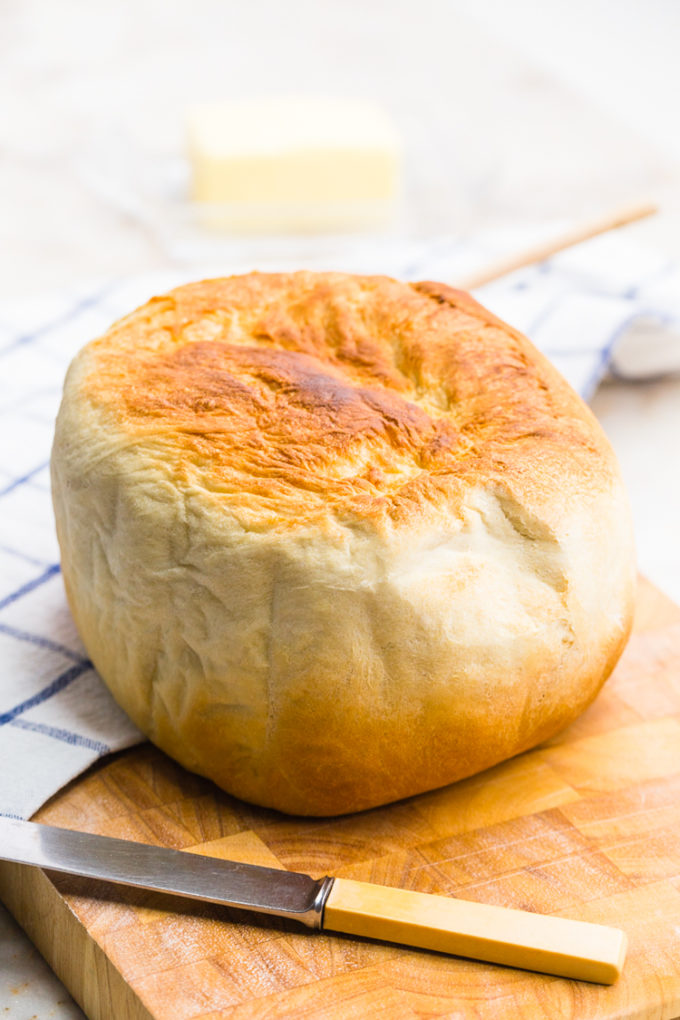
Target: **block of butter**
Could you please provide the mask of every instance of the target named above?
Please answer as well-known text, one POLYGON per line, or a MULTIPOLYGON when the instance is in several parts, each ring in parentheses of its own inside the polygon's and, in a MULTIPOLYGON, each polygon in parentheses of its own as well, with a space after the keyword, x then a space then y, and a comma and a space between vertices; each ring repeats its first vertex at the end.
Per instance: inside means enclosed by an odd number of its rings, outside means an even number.
POLYGON ((192 171, 192 194, 203 225, 228 232, 305 232, 373 229, 388 225, 395 212, 400 188, 401 146, 397 132, 384 110, 367 102, 314 95, 276 97, 201 104, 188 111, 189 152, 192 171))

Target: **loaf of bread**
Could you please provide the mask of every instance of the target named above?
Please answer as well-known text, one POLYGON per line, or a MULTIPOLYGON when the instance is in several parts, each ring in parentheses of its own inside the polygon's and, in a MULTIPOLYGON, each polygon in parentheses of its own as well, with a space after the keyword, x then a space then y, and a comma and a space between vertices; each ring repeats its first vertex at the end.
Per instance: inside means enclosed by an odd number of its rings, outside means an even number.
POLYGON ((121 706, 152 741, 174 758, 239 798, 294 814, 329 815, 365 809, 432 789, 477 772, 550 738, 591 703, 621 654, 631 626, 634 562, 629 512, 614 454, 590 410, 530 342, 460 291, 432 282, 405 284, 388 278, 303 272, 247 275, 190 284, 148 302, 80 351, 68 371, 52 456, 53 497, 66 591, 79 630, 95 666, 121 706))

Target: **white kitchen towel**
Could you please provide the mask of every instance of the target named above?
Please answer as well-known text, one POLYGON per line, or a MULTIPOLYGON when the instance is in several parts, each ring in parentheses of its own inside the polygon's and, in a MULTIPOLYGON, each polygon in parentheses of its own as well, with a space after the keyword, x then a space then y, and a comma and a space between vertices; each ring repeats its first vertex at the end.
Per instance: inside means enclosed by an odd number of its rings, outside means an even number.
MULTIPOLYGON (((49 493, 49 457, 53 425, 66 365, 81 345, 104 330, 112 320, 170 286, 201 276, 243 271, 254 267, 235 257, 213 266, 93 284, 68 292, 0 303, 0 814, 29 818, 50 796, 102 756, 141 741, 142 735, 117 707, 93 669, 69 613, 63 589, 49 493)), ((521 271, 479 290, 481 302, 530 336, 586 399, 606 372, 625 378, 642 378, 680 369, 680 268, 613 235, 598 239, 539 266, 521 271)), ((308 267, 384 273, 407 279, 435 279, 455 282, 503 252, 503 245, 455 238, 439 238, 416 243, 358 242, 304 257, 308 267)), ((257 259, 257 269, 291 269, 292 254, 272 246, 271 256, 257 259)))

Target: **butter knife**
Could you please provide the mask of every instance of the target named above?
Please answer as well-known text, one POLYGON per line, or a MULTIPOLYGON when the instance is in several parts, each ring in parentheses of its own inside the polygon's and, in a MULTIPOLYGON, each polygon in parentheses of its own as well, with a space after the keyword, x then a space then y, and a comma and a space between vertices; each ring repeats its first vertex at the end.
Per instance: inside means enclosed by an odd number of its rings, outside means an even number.
POLYGON ((606 984, 612 984, 621 974, 627 946, 625 933, 615 928, 580 921, 328 876, 318 879, 302 874, 18 820, 0 817, 0 859, 69 874, 78 875, 295 920, 311 928, 371 938, 565 977, 606 984))

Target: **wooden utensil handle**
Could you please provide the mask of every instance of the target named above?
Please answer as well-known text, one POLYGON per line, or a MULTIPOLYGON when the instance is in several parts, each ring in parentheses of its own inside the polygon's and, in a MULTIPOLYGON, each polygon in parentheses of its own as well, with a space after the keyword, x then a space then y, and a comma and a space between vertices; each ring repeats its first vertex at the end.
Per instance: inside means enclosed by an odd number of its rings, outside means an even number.
POLYGON ((384 940, 520 968, 605 984, 612 984, 620 976, 627 947, 626 935, 617 929, 569 919, 343 879, 336 879, 325 905, 323 929, 384 940))
POLYGON ((562 251, 602 234, 640 220, 656 213, 659 208, 653 203, 645 202, 627 206, 596 220, 589 222, 543 244, 486 267, 461 281, 457 281, 455 285, 464 290, 471 290, 525 267, 541 262, 562 251))

